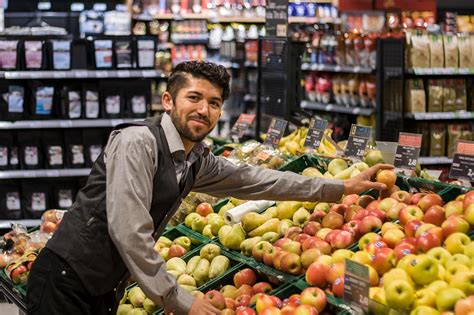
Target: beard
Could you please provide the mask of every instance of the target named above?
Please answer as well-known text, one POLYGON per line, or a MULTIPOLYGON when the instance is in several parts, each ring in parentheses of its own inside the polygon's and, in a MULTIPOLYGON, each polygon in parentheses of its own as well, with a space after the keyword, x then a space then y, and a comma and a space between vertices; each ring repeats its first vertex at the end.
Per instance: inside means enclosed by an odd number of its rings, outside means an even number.
POLYGON ((198 119, 207 123, 210 128, 211 124, 208 117, 202 116, 198 114, 183 118, 186 120, 182 122, 180 117, 177 113, 176 109, 174 107, 170 112, 170 117, 176 128, 179 134, 186 139, 190 141, 195 143, 203 141, 208 134, 212 131, 212 127, 206 132, 202 132, 198 134, 194 134, 188 126, 187 121, 194 118, 198 119))

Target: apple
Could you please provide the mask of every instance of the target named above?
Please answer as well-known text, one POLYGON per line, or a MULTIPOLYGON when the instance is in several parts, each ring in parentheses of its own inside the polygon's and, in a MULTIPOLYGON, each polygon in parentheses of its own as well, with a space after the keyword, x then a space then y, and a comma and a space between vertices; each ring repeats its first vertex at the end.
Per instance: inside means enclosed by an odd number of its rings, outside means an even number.
POLYGON ((344 293, 344 276, 337 277, 333 284, 331 290, 334 295, 338 297, 343 297, 344 293))
POLYGON ((396 200, 400 203, 405 203, 403 204, 409 205, 412 197, 412 194, 406 191, 405 191, 399 190, 401 191, 394 192, 390 197, 396 200))
POLYGON ((443 231, 443 236, 446 238, 450 235, 457 232, 467 234, 470 228, 470 226, 468 222, 460 216, 456 215, 452 215, 444 221, 441 227, 442 227, 443 231))
POLYGON ((434 234, 432 233, 427 232, 423 232, 420 236, 417 237, 416 244, 415 246, 418 253, 427 253, 430 249, 441 246, 442 242, 440 238, 434 234))
POLYGON ((463 250, 464 255, 465 255, 472 258, 474 257, 474 242, 471 241, 470 243, 465 246, 464 247, 464 252, 463 250))
POLYGON ((474 204, 471 204, 465 209, 464 213, 464 217, 467 222, 472 226, 470 227, 474 227, 474 204))
POLYGON ((370 215, 370 211, 366 209, 362 209, 358 211, 352 218, 352 220, 359 220, 359 221, 366 217, 366 216, 370 215))
POLYGON ((428 223, 423 223, 422 225, 418 227, 418 228, 415 232, 415 237, 417 237, 421 235, 423 233, 434 227, 436 227, 435 225, 428 223))
POLYGON ((409 274, 417 285, 425 285, 437 280, 439 271, 438 262, 435 258, 426 254, 421 254, 412 259, 409 264, 407 270, 409 274))
POLYGON ((332 255, 332 261, 335 263, 340 262, 344 263, 345 259, 351 259, 354 253, 352 251, 345 249, 339 249, 335 251, 334 251, 332 255))
POLYGON ((441 290, 437 295, 436 300, 436 305, 438 310, 444 312, 442 311, 454 310, 455 304, 460 300, 466 297, 465 293, 459 289, 455 288, 449 288, 441 290))
POLYGON ((383 238, 381 236, 375 233, 371 232, 372 233, 368 233, 362 236, 358 243, 359 247, 360 250, 364 250, 367 244, 371 242, 379 241, 383 238))
POLYGON ((379 284, 380 278, 376 270, 371 265, 367 264, 365 264, 369 270, 369 282, 371 286, 378 286, 379 284))
POLYGON ((245 294, 241 295, 239 295, 235 300, 235 307, 238 308, 242 306, 248 306, 250 305, 251 295, 245 294))
POLYGON ((451 281, 457 273, 468 272, 470 271, 469 267, 465 266, 466 265, 459 264, 455 263, 457 264, 449 264, 446 266, 446 270, 444 280, 449 283, 451 282, 451 281))
POLYGON ((252 295, 254 295, 258 293, 263 293, 267 294, 271 292, 273 289, 270 283, 266 282, 257 282, 252 288, 252 295))
POLYGON ((282 248, 284 244, 288 243, 289 242, 293 240, 290 239, 285 237, 283 238, 282 238, 276 241, 273 245, 275 247, 282 248))
POLYGON ((360 234, 361 235, 359 226, 361 221, 359 220, 352 220, 343 225, 342 230, 345 231, 351 232, 354 236, 355 240, 356 239, 360 238, 360 234))
POLYGON ((236 295, 237 288, 235 286, 231 285, 226 285, 220 289, 220 291, 226 299, 227 298, 235 299, 236 295))
POLYGON ((411 237, 415 237, 417 229, 422 225, 423 225, 423 222, 419 220, 412 220, 408 222, 407 222, 405 226, 405 230, 406 236, 411 237))
POLYGON ((464 299, 461 299, 456 302, 454 310, 456 315, 467 315, 473 312, 474 310, 474 296, 471 296, 464 299))
POLYGON ((26 266, 24 265, 19 265, 18 267, 14 268, 11 272, 10 277, 15 284, 17 285, 21 285, 26 283, 28 279, 28 270, 26 266))
POLYGON ((430 290, 436 294, 442 290, 446 288, 448 288, 448 284, 445 281, 441 280, 435 280, 435 281, 429 284, 426 288, 430 290))
POLYGON ((433 248, 428 251, 427 254, 428 255, 434 258, 438 261, 440 265, 444 266, 446 265, 446 261, 451 257, 451 253, 449 251, 442 247, 435 247, 437 248, 433 248))
POLYGON ((406 236, 404 232, 398 229, 393 229, 389 230, 383 235, 382 240, 384 242, 391 248, 394 248, 396 244, 400 242, 406 236))
POLYGON ((273 246, 270 242, 264 241, 260 241, 253 246, 252 251, 252 256, 258 261, 262 262, 264 253, 269 251, 273 246))
POLYGON ((281 258, 280 269, 280 270, 292 275, 300 275, 302 272, 302 268, 301 259, 299 255, 292 253, 287 253, 286 255, 281 258))
POLYGON ((463 254, 459 254, 459 253, 453 255, 446 260, 446 267, 447 267, 453 264, 461 264, 469 268, 473 267, 472 266, 472 257, 469 257, 463 254))
POLYGON ((256 311, 251 308, 244 306, 236 308, 236 312, 235 315, 256 315, 256 311))
POLYGON ((449 283, 449 287, 457 288, 463 291, 466 295, 467 296, 474 296, 474 272, 472 271, 465 271, 461 272, 458 272, 454 274, 449 283))
POLYGON ((375 241, 377 242, 372 242, 367 244, 364 250, 365 251, 372 255, 376 255, 374 254, 379 251, 382 248, 388 248, 388 246, 385 242, 381 241, 375 241))
POLYGON ((388 286, 390 283, 396 280, 403 280, 407 282, 412 286, 414 286, 413 280, 411 278, 405 270, 400 268, 394 268, 389 271, 383 275, 382 279, 382 283, 384 287, 388 286))
POLYGON ((360 197, 358 194, 351 194, 343 197, 342 202, 344 204, 348 206, 352 205, 357 203, 357 202, 360 197))
POLYGON ((285 256, 290 253, 287 252, 282 250, 281 250, 274 255, 273 260, 273 267, 276 269, 281 270, 281 262, 284 256, 285 256))
POLYGON ((440 195, 432 193, 431 193, 424 196, 418 201, 417 206, 424 212, 425 212, 431 207, 435 205, 443 206, 443 201, 440 195))
POLYGON ((316 262, 322 263, 328 266, 333 262, 332 259, 332 257, 328 255, 321 255, 321 256, 317 258, 316 262))
POLYGON ((362 235, 366 234, 370 232, 374 232, 378 230, 382 227, 383 221, 378 218, 374 216, 370 215, 362 219, 359 225, 359 229, 362 235))
POLYGON ((424 215, 423 211, 418 207, 416 206, 410 205, 400 210, 399 215, 400 223, 403 227, 404 226, 410 221, 415 220, 422 220, 424 215))
POLYGON ((328 228, 327 228, 323 228, 317 232, 316 235, 316 236, 322 240, 324 240, 328 234, 333 230, 328 228))
POLYGON ((252 286, 251 286, 247 284, 242 284, 235 292, 235 296, 236 298, 243 295, 247 295, 251 296, 252 292, 252 286))
POLYGON ((353 218, 362 208, 359 206, 355 205, 351 205, 345 212, 343 216, 344 216, 345 223, 350 221, 354 219, 353 218))
POLYGON ((186 249, 180 245, 176 244, 174 244, 170 246, 168 253, 168 258, 179 257, 181 257, 187 253, 186 249))
POLYGON ((375 201, 374 197, 373 197, 370 195, 364 195, 360 196, 356 203, 356 205, 362 208, 366 209, 368 205, 374 201, 375 201))
POLYGON ((387 248, 380 248, 375 254, 373 257, 371 265, 373 266, 380 276, 382 275, 391 269, 394 268, 396 261, 395 255, 393 249, 387 248))
POLYGON ((268 295, 267 294, 263 294, 259 296, 256 301, 256 308, 257 314, 259 314, 263 311, 262 310, 268 307, 276 307, 275 301, 268 295))
POLYGON ((320 223, 318 222, 310 221, 306 223, 303 229, 303 232, 311 236, 315 236, 318 231, 321 230, 322 227, 320 223))
POLYGON ((226 308, 226 303, 225 298, 219 291, 215 290, 210 290, 212 291, 208 291, 205 295, 205 300, 207 301, 211 304, 216 308, 220 310, 222 310, 226 308))
POLYGON ((327 285, 326 277, 325 276, 329 270, 329 268, 326 264, 318 262, 315 262, 310 265, 306 271, 305 278, 308 285, 318 287, 324 289, 327 285))
POLYGON ((463 202, 463 209, 465 210, 469 205, 474 203, 474 191, 472 190, 468 192, 464 195, 463 202))
POLYGON ((391 222, 386 222, 382 225, 381 229, 381 233, 383 237, 387 231, 394 229, 398 230, 403 231, 403 228, 398 224, 391 222))
POLYGON ((312 263, 316 261, 319 256, 321 256, 321 252, 316 248, 310 248, 302 253, 300 257, 301 257, 301 265, 302 263, 304 269, 307 269, 312 263))
POLYGON ((328 270, 326 274, 326 281, 330 284, 332 285, 337 277, 345 275, 344 274, 344 269, 345 271, 344 264, 345 263, 333 263, 329 265, 328 270))
POLYGON ((413 205, 417 205, 420 200, 425 196, 428 194, 426 193, 415 193, 412 197, 410 201, 410 204, 413 205))
POLYGON ((205 202, 204 203, 200 203, 196 208, 195 212, 204 217, 205 217, 210 214, 214 212, 212 207, 209 203, 205 202))
POLYGON ((406 238, 399 242, 396 246, 403 244, 410 244, 414 246, 416 245, 416 238, 414 237, 406 237, 406 238))
POLYGON ((444 208, 438 205, 435 205, 431 207, 426 211, 423 219, 425 223, 429 223, 433 224, 437 226, 441 226, 444 221, 446 217, 444 208))
POLYGON ((400 211, 408 206, 404 203, 396 203, 398 204, 394 204, 390 209, 386 211, 386 217, 390 220, 395 220, 399 218, 400 211))
POLYGON ((414 301, 415 297, 415 290, 407 281, 403 280, 395 280, 391 282, 386 286, 384 285, 385 296, 386 300, 388 306, 395 309, 408 310, 411 306, 414 301))
POLYGON ((299 305, 295 310, 293 315, 317 315, 318 313, 318 312, 315 307, 308 305, 299 305))
POLYGON ((434 308, 428 306, 422 305, 420 305, 413 309, 413 311, 411 311, 410 315, 440 315, 441 313, 437 310, 434 308))
POLYGON ((317 237, 311 237, 309 238, 303 242, 302 246, 302 250, 305 251, 311 248, 315 248, 319 249, 321 253, 326 255, 331 253, 332 252, 331 245, 317 237))
POLYGON ((322 220, 325 216, 327 212, 320 210, 314 210, 311 214, 308 220, 308 221, 312 222, 316 222, 321 223, 322 220))
MULTIPOLYGON (((296 241, 291 241, 282 245, 281 249, 290 253, 297 254, 295 255, 300 255, 302 251, 302 244, 296 241)), ((271 247, 271 244, 270 245, 271 247)))
POLYGON ((365 207, 368 211, 371 211, 379 208, 378 207, 379 201, 377 200, 375 200, 371 202, 365 207))
POLYGON ((273 266, 274 256, 275 258, 276 253, 280 252, 282 250, 279 248, 274 246, 271 248, 267 250, 269 251, 264 252, 263 257, 263 262, 264 264, 269 266, 273 266))
POLYGON ((173 240, 172 244, 176 244, 182 246, 186 251, 187 253, 191 248, 191 241, 189 237, 185 236, 180 236, 182 237, 179 237, 174 240, 173 240))
MULTIPOLYGON (((295 241, 301 244, 305 240, 310 237, 311 237, 311 235, 303 233, 302 233, 298 235, 297 235, 294 240, 295 241)), ((317 222, 312 222, 315 223, 317 222)))
POLYGON ((330 209, 329 211, 331 212, 335 212, 339 214, 344 217, 344 215, 349 208, 349 206, 344 204, 334 204, 330 209))
POLYGON ((323 240, 329 243, 330 244, 333 240, 338 232, 342 230, 339 229, 335 229, 333 230, 327 234, 325 239, 323 240))
POLYGON ((444 206, 446 217, 447 218, 454 214, 461 215, 463 214, 463 203, 462 201, 458 201, 454 200, 449 202, 444 206))
POLYGON ((295 239, 297 235, 301 234, 304 231, 299 227, 291 227, 286 231, 285 236, 285 238, 289 238, 289 239, 293 240, 295 239))
POLYGON ((235 313, 234 309, 225 308, 223 311, 222 309, 220 315, 235 315, 235 313))
POLYGON ((371 260, 371 256, 368 252, 364 251, 358 251, 354 253, 350 259, 361 264, 370 264, 371 260))
POLYGON ((46 221, 41 224, 40 231, 46 233, 50 234, 54 232, 56 230, 57 226, 57 224, 53 222, 49 221, 46 221))
POLYGON ((169 256, 169 252, 170 248, 166 247, 165 247, 158 249, 158 252, 162 259, 166 261, 170 258, 169 256))
POLYGON ((435 235, 443 242, 444 240, 443 231, 441 227, 436 226, 431 228, 430 228, 426 231, 429 233, 431 233, 435 235))
POLYGON ((338 231, 338 232, 333 239, 330 244, 333 249, 341 249, 346 248, 351 245, 354 241, 354 234, 350 233, 351 232, 340 230, 342 231, 338 231))
POLYGON ((252 269, 248 268, 246 268, 239 271, 234 275, 233 280, 236 287, 239 288, 243 285, 253 286, 256 282, 257 281, 257 277, 255 273, 252 269))
POLYGON ((450 235, 445 239, 444 243, 444 247, 452 254, 463 253, 466 246, 471 243, 471 241, 469 237, 465 234, 463 233, 457 232, 450 235))
POLYGON ((369 215, 372 216, 374 216, 378 218, 383 222, 386 220, 386 213, 384 211, 377 209, 369 211, 369 215))
POLYGON ((407 243, 403 243, 398 245, 394 248, 394 252, 396 259, 397 262, 401 260, 404 257, 409 254, 414 254, 416 251, 416 247, 411 244, 407 243))
POLYGON ((415 300, 413 304, 413 307, 424 306, 432 307, 436 307, 436 295, 433 291, 426 288, 425 289, 419 290, 415 293, 415 300))
POLYGON ((326 306, 327 300, 324 291, 319 288, 315 287, 311 287, 304 289, 301 293, 301 304, 305 305, 309 305, 312 306, 316 308, 318 312, 322 312, 326 306))
POLYGON ((280 309, 274 306, 269 306, 265 308, 260 312, 256 312, 260 315, 281 315, 281 313, 280 309))
POLYGON ((387 189, 391 189, 395 184, 396 180, 396 175, 394 171, 392 170, 380 170, 376 176, 376 181, 380 183, 382 183, 386 185, 387 189))
POLYGON ((281 315, 291 315, 295 314, 295 313, 297 306, 296 306, 292 304, 286 304, 288 305, 284 305, 281 309, 281 315))
POLYGON ((325 215, 325 216, 322 221, 322 227, 326 228, 337 229, 341 228, 344 224, 344 220, 343 216, 336 212, 332 211, 325 215))

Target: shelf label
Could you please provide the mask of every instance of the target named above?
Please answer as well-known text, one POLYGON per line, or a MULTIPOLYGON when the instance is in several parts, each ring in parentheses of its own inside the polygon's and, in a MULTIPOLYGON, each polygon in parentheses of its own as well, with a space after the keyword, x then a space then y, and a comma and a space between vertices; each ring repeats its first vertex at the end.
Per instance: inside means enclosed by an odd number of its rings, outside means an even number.
POLYGON ((304 146, 306 148, 315 150, 319 148, 322 138, 323 138, 325 129, 327 128, 328 122, 327 120, 321 120, 313 118, 310 125, 307 135, 305 139, 304 146))
POLYGON ((42 11, 46 11, 51 9, 51 2, 49 1, 40 1, 42 2, 38 2, 37 7, 38 10, 42 11))
POLYGON ((70 9, 73 12, 79 12, 84 11, 84 4, 85 3, 75 2, 71 4, 70 9))
POLYGON ((109 75, 108 71, 104 71, 104 70, 102 71, 96 71, 96 77, 99 78, 108 78, 109 76, 109 75))
POLYGON ((285 120, 281 119, 273 118, 267 132, 266 138, 264 142, 265 146, 266 145, 272 146, 274 148, 276 148, 277 147, 286 129, 288 122, 285 120))
POLYGON ((422 140, 422 134, 405 133, 401 132, 399 135, 399 139, 396 154, 395 153, 394 167, 399 168, 413 170, 415 169, 419 158, 422 140))
POLYGON ((74 72, 74 76, 77 78, 87 78, 88 76, 88 71, 84 70, 78 70, 74 72))
POLYGON ((242 113, 244 114, 241 114, 236 122, 233 126, 230 132, 230 136, 233 141, 235 142, 239 142, 239 139, 242 138, 246 130, 248 129, 255 119, 255 114, 248 114, 242 113))
POLYGON ((370 127, 360 125, 352 124, 348 140, 345 151, 345 156, 353 157, 361 160, 363 157, 371 134, 372 128, 370 127))
POLYGON ((93 6, 93 11, 106 11, 107 9, 107 7, 106 3, 95 3, 93 6))
POLYGON ((131 74, 129 70, 121 70, 117 71, 117 76, 120 78, 128 78, 132 75, 131 74))
POLYGON ((456 144, 455 154, 453 160, 450 171, 449 176, 450 178, 467 180, 474 181, 474 141, 459 140, 456 144))
POLYGON ((345 259, 344 288, 343 299, 349 303, 353 307, 357 314, 367 314, 369 310, 369 290, 370 286, 369 277, 369 270, 367 266, 358 263, 354 261, 349 259, 345 259))
POLYGON ((288 0, 268 0, 266 8, 266 25, 265 23, 267 37, 268 36, 286 37, 288 32, 288 0))

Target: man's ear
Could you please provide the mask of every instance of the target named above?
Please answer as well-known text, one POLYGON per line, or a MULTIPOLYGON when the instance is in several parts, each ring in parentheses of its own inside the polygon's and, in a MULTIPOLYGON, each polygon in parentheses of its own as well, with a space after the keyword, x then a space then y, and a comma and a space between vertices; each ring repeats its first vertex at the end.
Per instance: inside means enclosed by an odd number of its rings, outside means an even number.
POLYGON ((162 95, 162 105, 164 108, 166 112, 170 112, 173 106, 173 100, 171 94, 167 91, 165 91, 162 95))

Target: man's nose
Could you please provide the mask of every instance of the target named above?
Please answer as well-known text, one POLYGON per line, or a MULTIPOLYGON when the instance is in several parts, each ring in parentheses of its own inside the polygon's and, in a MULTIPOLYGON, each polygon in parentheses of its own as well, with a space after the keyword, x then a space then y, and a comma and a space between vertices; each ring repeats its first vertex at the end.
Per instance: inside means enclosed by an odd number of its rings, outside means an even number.
POLYGON ((197 112, 202 115, 205 116, 209 116, 209 104, 206 100, 202 100, 198 105, 198 107, 197 112))

